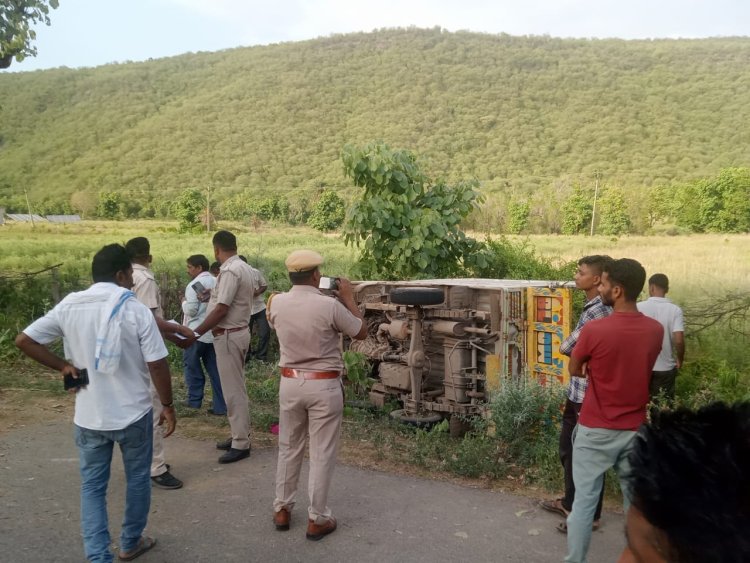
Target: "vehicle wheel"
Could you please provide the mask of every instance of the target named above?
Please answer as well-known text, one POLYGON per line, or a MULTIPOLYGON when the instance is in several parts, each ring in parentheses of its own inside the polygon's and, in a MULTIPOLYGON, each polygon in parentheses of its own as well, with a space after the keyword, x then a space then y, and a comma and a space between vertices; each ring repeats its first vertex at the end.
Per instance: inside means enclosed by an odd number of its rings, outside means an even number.
POLYGON ((390 293, 390 299, 391 303, 402 305, 417 305, 421 306, 430 305, 435 305, 443 303, 445 299, 443 290, 438 288, 407 287, 409 288, 394 288, 390 293))
POLYGON ((471 429, 471 422, 459 415, 453 414, 455 415, 451 415, 449 422, 449 434, 451 438, 463 438, 471 429))
POLYGON ((428 428, 441 421, 442 417, 441 414, 429 412, 417 414, 407 414, 404 408, 390 412, 390 416, 394 419, 402 423, 411 425, 420 428, 428 428))

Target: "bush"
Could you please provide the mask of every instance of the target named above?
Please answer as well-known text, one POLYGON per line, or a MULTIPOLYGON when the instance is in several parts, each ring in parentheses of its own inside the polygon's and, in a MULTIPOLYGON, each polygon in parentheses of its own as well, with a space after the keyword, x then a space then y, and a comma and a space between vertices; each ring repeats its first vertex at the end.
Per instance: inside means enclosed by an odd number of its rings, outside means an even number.
POLYGON ((324 190, 318 200, 314 205, 311 213, 307 220, 307 224, 318 231, 331 231, 340 227, 344 221, 345 215, 345 208, 343 200, 333 190, 324 190))
POLYGON ((489 238, 484 246, 483 252, 486 264, 481 267, 475 267, 466 273, 478 277, 507 279, 571 280, 575 271, 576 263, 572 261, 556 265, 549 260, 537 255, 535 249, 527 241, 517 242, 504 238, 494 240, 489 238))
POLYGON ((504 381, 502 387, 491 399, 490 408, 489 430, 499 442, 502 450, 502 460, 515 465, 522 469, 526 480, 540 482, 549 487, 560 483, 562 474, 558 454, 559 434, 562 416, 561 406, 564 402, 564 388, 557 384, 542 385, 535 380, 524 379, 504 381))

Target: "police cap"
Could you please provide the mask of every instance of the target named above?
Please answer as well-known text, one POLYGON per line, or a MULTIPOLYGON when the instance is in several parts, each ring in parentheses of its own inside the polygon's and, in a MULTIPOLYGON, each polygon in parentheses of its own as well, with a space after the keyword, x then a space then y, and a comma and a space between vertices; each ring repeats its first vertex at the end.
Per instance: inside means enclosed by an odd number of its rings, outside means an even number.
POLYGON ((324 263, 323 257, 316 252, 309 250, 294 250, 287 258, 285 262, 288 272, 303 272, 312 270, 324 263))

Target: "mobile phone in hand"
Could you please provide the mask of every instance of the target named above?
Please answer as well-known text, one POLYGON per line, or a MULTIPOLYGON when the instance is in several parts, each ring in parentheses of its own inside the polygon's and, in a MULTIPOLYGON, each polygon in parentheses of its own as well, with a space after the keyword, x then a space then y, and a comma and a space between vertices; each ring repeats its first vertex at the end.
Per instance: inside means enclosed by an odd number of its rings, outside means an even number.
POLYGON ((198 295, 202 294, 206 289, 200 281, 197 281, 191 286, 198 295))
POLYGON ((85 386, 89 384, 89 379, 87 369, 76 370, 79 377, 75 378, 70 374, 64 374, 64 389, 67 390, 71 389, 85 386))

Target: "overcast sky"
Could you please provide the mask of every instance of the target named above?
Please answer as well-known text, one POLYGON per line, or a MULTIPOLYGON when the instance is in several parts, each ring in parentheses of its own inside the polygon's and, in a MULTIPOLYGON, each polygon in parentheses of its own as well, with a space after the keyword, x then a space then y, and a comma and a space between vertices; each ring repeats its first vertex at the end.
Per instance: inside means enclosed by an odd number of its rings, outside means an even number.
POLYGON ((70 67, 95 66, 113 62, 135 61, 171 56, 187 52, 212 51, 228 48, 309 39, 336 33, 367 31, 384 27, 441 27, 450 31, 463 30, 516 35, 545 34, 557 37, 688 38, 747 35, 750 22, 750 0, 349 0, 60 0, 60 8, 51 11, 51 27, 37 26, 38 57, 12 64, 10 71, 24 71, 65 66, 70 67))

